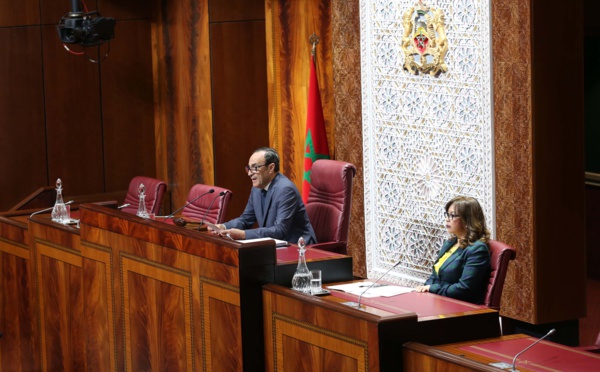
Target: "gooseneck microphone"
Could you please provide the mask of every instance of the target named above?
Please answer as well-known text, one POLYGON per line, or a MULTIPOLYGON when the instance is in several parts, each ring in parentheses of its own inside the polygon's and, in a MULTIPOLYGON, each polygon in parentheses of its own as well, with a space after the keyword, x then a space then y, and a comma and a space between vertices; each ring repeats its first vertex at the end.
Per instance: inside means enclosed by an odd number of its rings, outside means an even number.
POLYGON ((170 218, 171 218, 180 211, 197 200, 206 195, 212 193, 214 193, 214 189, 211 189, 206 192, 202 194, 188 202, 184 205, 164 218, 163 221, 163 222, 170 218))
MULTIPOLYGON (((53 210, 54 206, 41 210, 37 211, 32 213, 30 216, 31 217, 38 214, 46 212, 53 210)), ((75 201, 71 200, 63 204, 68 205, 69 205, 75 201)))
POLYGON ((375 286, 382 278, 388 274, 391 270, 399 265, 401 261, 398 261, 396 264, 391 267, 382 275, 375 281, 369 286, 368 286, 366 290, 361 293, 358 299, 357 304, 357 309, 360 309, 360 304, 362 297, 367 291, 375 286))
POLYGON ((203 217, 200 222, 199 226, 198 226, 197 230, 200 230, 201 226, 203 225, 206 218, 208 214, 211 210, 212 206, 217 199, 223 196, 228 192, 226 191, 221 191, 211 202, 208 207, 203 217))
POLYGON ((512 367, 511 372, 519 372, 515 369, 516 365, 516 361, 519 356, 525 352, 544 339, 553 334, 556 332, 556 329, 551 329, 547 334, 540 338, 530 345, 515 355, 512 362, 512 367))

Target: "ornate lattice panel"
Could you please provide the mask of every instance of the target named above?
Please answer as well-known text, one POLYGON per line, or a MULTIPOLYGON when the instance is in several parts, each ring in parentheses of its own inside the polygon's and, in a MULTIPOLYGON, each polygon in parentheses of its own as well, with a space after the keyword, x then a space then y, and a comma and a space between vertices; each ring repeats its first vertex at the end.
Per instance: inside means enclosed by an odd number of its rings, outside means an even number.
POLYGON ((405 58, 402 48, 404 14, 416 4, 414 0, 361 0, 361 62, 363 106, 366 248, 368 277, 380 276, 396 262, 401 261, 387 279, 411 286, 424 281, 429 275, 441 244, 447 237, 443 215, 445 202, 458 195, 465 195, 477 198, 483 206, 488 224, 493 234, 494 220, 493 137, 490 53, 490 5, 488 0, 443 0, 423 2, 427 6, 445 14, 445 35, 449 44, 445 60, 447 71, 434 76, 423 73, 416 75, 404 70, 405 58))

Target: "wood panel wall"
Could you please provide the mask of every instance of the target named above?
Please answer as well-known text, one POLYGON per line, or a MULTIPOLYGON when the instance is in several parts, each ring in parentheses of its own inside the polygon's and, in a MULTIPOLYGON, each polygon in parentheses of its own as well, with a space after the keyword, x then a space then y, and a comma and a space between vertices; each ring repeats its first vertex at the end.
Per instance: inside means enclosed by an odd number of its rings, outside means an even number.
POLYGON ((290 1, 280 0, 265 0, 266 5, 269 107, 269 133, 271 145, 280 152, 282 160, 282 172, 295 183, 300 190, 302 186, 308 91, 311 51, 312 47, 308 38, 314 33, 320 37, 320 42, 316 48, 316 66, 329 146, 330 154, 335 159, 334 117, 333 112, 334 104, 332 64, 331 0, 290 1))
POLYGON ((156 21, 153 27, 155 50, 154 61, 156 113, 157 157, 160 178, 167 180, 172 190, 173 208, 183 205, 189 189, 196 183, 213 184, 234 191, 225 219, 240 215, 246 204, 251 185, 243 169, 254 148, 269 145, 267 113, 264 14, 264 4, 262 0, 242 1, 181 1, 154 1, 156 21))
POLYGON ((265 9, 264 0, 241 1, 230 0, 226 1, 210 1, 210 23, 211 73, 213 109, 215 184, 232 190, 234 195, 230 202, 225 221, 239 216, 247 204, 251 183, 244 169, 252 152, 257 148, 271 145, 269 141, 265 28, 265 9))
MULTIPOLYGON (((0 58, 0 84, 3 88, 0 94, 0 142, 3 150, 14 155, 0 160, 3 176, 0 182, 0 210, 6 210, 40 186, 53 185, 58 177, 63 180, 65 196, 88 194, 126 190, 130 179, 137 175, 156 176, 156 168, 154 154, 152 76, 148 11, 140 0, 130 0, 125 3, 105 0, 86 2, 89 10, 99 10, 106 16, 115 18, 117 22, 109 56, 100 64, 89 62, 87 57, 98 60, 98 48, 87 48, 85 57, 69 54, 62 46, 55 27, 63 15, 71 10, 71 2, 60 0, 31 0, 20 2, 0 0, 0 42, 3 46, 0 58)), ((102 55, 108 50, 106 44, 99 49, 102 55)), ((80 51, 80 47, 71 45, 72 49, 80 51)))

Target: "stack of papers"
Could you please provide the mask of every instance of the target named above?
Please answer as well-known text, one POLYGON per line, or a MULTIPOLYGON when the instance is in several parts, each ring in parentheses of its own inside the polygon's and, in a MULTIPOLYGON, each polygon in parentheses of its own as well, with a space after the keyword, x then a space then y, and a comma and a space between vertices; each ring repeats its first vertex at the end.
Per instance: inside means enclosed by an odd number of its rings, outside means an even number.
POLYGON ((289 245, 290 244, 286 241, 276 239, 268 238, 257 238, 255 239, 237 240, 237 242, 244 243, 256 242, 261 241, 274 240, 276 244, 276 247, 285 247, 289 245))
POLYGON ((364 298, 383 297, 390 297, 414 291, 414 288, 405 287, 388 284, 376 283, 378 284, 373 285, 373 282, 365 281, 367 282, 357 282, 348 284, 329 286, 326 288, 353 294, 364 298), (372 288, 369 288, 372 284, 372 288))

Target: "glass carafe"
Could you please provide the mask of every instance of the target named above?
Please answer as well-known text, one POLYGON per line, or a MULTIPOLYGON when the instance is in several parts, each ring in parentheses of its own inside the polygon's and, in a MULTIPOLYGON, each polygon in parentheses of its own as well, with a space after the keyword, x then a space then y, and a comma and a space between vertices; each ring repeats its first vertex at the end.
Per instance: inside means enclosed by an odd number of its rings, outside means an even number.
POLYGON ((63 200, 62 191, 62 182, 59 177, 56 182, 56 200, 52 210, 51 217, 52 221, 60 223, 66 223, 69 217, 67 212, 67 208, 63 200))
POLYGON ((311 273, 307 266, 305 254, 306 250, 305 248, 306 244, 304 237, 300 237, 298 241, 299 252, 299 256, 298 265, 295 273, 292 279, 292 289, 296 290, 301 292, 310 294, 310 284, 312 277, 311 273))
POLYGON ((147 210, 145 203, 145 187, 143 183, 140 183, 139 187, 138 188, 139 198, 138 209, 136 215, 143 218, 149 218, 150 216, 147 210))

